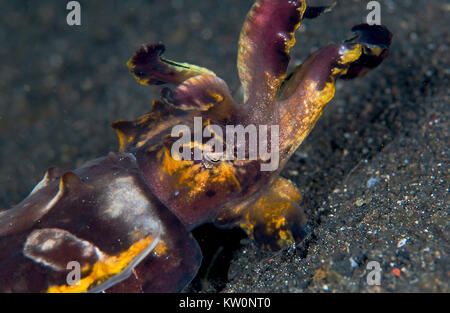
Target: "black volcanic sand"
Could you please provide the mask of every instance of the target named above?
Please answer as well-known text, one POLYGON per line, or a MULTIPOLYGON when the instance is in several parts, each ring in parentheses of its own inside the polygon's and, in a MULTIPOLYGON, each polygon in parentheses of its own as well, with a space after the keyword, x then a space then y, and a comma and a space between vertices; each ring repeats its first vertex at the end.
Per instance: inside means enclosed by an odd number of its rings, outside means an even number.
MULTIPOLYGON (((315 128, 285 168, 283 175, 297 183, 303 195, 302 206, 309 218, 307 238, 296 246, 275 254, 258 250, 240 230, 220 231, 208 224, 194 231, 205 255, 202 270, 186 291, 265 292, 374 292, 450 291, 448 183, 449 121, 449 36, 450 4, 436 0, 404 1, 382 0, 382 21, 394 34, 391 56, 376 70, 363 79, 338 84, 336 96, 326 109, 315 128), (381 286, 368 286, 366 265, 375 260, 381 265, 381 286)), ((82 26, 71 27, 66 24, 66 1, 13 1, 1 0, 2 18, 0 22, 0 161, 0 207, 6 209, 23 199, 52 164, 69 170, 92 158, 117 150, 118 144, 109 122, 119 119, 133 119, 148 110, 152 99, 158 98, 159 88, 140 87, 127 72, 125 62, 142 43, 165 42, 168 58, 209 67, 228 82, 232 90, 238 90, 239 84, 235 63, 239 32, 252 0, 82 1, 82 26)), ((364 22, 367 1, 341 1, 332 13, 304 23, 297 35, 297 43, 292 52, 292 65, 297 64, 318 47, 347 38, 353 25, 364 22)), ((327 3, 319 0, 308 3, 317 5, 327 3)))

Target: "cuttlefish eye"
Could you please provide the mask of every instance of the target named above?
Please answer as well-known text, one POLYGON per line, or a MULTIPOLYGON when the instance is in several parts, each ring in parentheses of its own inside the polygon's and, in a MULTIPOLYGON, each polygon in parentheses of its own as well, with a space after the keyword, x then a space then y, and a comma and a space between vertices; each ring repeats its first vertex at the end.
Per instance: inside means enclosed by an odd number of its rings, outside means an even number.
POLYGON ((204 152, 203 155, 203 163, 206 168, 211 168, 216 165, 221 161, 223 160, 223 153, 219 152, 204 152))

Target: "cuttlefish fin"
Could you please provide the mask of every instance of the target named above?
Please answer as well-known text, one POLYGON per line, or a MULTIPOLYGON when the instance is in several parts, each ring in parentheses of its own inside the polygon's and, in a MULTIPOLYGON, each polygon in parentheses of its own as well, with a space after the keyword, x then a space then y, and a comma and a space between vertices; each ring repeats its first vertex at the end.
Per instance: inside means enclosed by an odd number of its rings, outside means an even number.
POLYGON ((0 237, 18 233, 31 227, 53 209, 57 206, 60 201, 70 193, 77 192, 82 183, 79 177, 72 172, 64 172, 60 168, 53 167, 48 169, 44 177, 26 198, 14 207, 0 216, 0 237))

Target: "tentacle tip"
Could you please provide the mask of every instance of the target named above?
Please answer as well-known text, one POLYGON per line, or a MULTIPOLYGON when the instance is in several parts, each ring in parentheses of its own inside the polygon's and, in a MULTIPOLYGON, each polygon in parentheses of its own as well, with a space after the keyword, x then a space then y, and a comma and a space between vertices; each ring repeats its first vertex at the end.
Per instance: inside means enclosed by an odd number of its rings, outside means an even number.
POLYGON ((334 1, 331 5, 325 6, 315 6, 317 7, 309 6, 307 7, 305 12, 303 16, 303 18, 308 19, 313 19, 320 16, 320 15, 331 12, 336 5, 337 5, 337 1, 334 1))
MULTIPOLYGON (((370 25, 365 23, 363 24, 355 25, 351 30, 356 33, 357 33, 358 37, 356 39, 357 42, 376 45, 381 46, 388 48, 391 44, 392 39, 393 35, 386 26, 380 25, 370 25)), ((354 39, 350 41, 356 41, 354 39)))
POLYGON ((142 45, 142 47, 137 50, 132 57, 128 60, 127 64, 130 69, 130 70, 135 68, 137 66, 141 65, 145 65, 151 62, 156 58, 163 54, 165 50, 165 46, 163 44, 159 43, 157 44, 150 44, 142 45))
POLYGON ((164 53, 165 49, 164 45, 160 43, 157 44, 150 44, 144 45, 139 49, 135 53, 127 62, 127 66, 131 74, 133 74, 136 79, 140 84, 148 86, 148 85, 158 85, 165 83, 156 79, 152 79, 149 77, 148 68, 152 64, 158 64, 160 56, 164 53))

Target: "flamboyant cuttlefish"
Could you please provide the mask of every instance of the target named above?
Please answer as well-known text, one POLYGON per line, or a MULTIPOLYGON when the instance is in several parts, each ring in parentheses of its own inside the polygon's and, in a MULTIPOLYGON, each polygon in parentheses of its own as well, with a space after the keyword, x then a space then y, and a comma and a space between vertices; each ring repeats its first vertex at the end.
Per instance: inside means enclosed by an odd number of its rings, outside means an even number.
POLYGON ((202 260, 201 251, 189 231, 200 224, 213 221, 219 227, 240 226, 262 247, 276 251, 303 238, 305 220, 299 207, 300 195, 292 183, 278 175, 288 160, 311 130, 328 102, 334 97, 336 78, 351 79, 363 75, 380 64, 388 55, 391 33, 383 26, 362 24, 354 27, 355 36, 346 42, 321 48, 310 56, 290 74, 286 74, 290 50, 295 42, 295 34, 303 18, 313 18, 328 10, 328 7, 307 7, 304 0, 257 0, 249 13, 240 35, 237 65, 244 96, 242 105, 234 101, 225 82, 208 69, 163 58, 164 46, 160 44, 142 46, 126 64, 139 83, 146 85, 173 84, 173 89, 164 88, 160 100, 153 101, 151 111, 134 121, 117 121, 112 124, 119 137, 120 151, 89 161, 76 170, 65 172, 57 168, 50 168, 26 199, 11 209, 0 213, 0 292, 173 292, 182 290, 194 277, 202 260), (271 147, 264 153, 249 157, 254 143, 271 147), (226 130, 237 125, 245 132, 240 138, 226 130), (180 144, 186 130, 191 136, 180 144), (235 156, 244 151, 240 158, 235 156))

